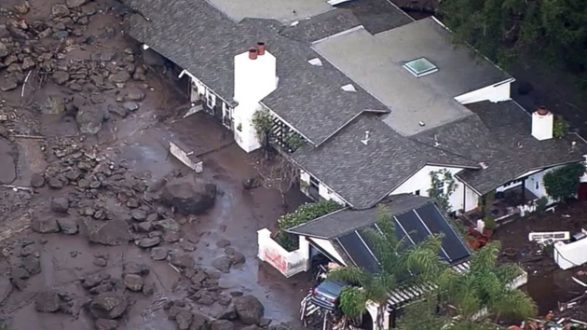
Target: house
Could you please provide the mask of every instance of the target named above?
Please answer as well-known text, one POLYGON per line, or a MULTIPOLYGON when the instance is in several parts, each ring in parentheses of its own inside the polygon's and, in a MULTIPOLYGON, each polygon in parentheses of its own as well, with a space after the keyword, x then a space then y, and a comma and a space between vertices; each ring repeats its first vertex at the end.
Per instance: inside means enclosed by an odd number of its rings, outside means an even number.
POLYGON ((161 54, 183 68, 182 75, 191 79, 193 103, 202 102, 204 111, 214 116, 233 132, 235 140, 244 151, 250 152, 262 147, 252 121, 259 111, 269 114, 273 123, 269 141, 300 168, 300 185, 305 194, 315 199, 330 199, 357 210, 371 208, 389 196, 407 193, 424 196, 442 196, 451 212, 467 212, 477 209, 488 195, 520 191, 530 200, 547 196, 541 179, 549 171, 565 164, 583 162, 587 145, 576 133, 553 139, 554 114, 543 108, 530 113, 510 98, 514 78, 470 48, 452 43, 451 32, 434 17, 413 22, 396 7, 388 7, 394 18, 378 26, 358 8, 362 0, 355 1, 349 9, 335 8, 320 0, 276 1, 270 5, 261 0, 228 1, 224 0, 124 0, 139 14, 129 17, 129 34, 148 48, 161 54))

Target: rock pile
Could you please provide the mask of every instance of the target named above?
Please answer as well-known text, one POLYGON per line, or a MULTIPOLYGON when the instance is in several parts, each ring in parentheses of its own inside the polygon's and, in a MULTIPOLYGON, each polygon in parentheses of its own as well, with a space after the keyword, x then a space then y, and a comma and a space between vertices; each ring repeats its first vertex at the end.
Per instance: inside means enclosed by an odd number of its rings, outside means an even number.
POLYGON ((37 312, 48 313, 56 313, 58 312, 68 314, 77 317, 83 305, 88 301, 84 299, 67 292, 62 292, 55 290, 39 292, 35 300, 35 309, 37 312))
POLYGON ((26 286, 26 280, 35 275, 41 273, 40 254, 37 246, 34 241, 26 239, 14 243, 16 244, 8 250, 9 254, 10 272, 9 276, 11 284, 18 290, 23 290, 26 286))

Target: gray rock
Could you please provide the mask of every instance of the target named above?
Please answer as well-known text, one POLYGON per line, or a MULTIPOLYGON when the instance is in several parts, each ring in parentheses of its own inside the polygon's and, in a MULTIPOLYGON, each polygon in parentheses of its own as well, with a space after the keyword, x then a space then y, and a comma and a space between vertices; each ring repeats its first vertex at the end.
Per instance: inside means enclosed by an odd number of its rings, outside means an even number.
POLYGON ((196 311, 192 313, 192 319, 191 330, 207 330, 209 329, 208 325, 210 321, 208 317, 196 311))
POLYGON ((50 188, 55 189, 60 189, 64 187, 64 183, 61 177, 56 176, 58 177, 53 176, 55 177, 50 177, 48 180, 48 184, 50 188))
POLYGON ((111 74, 109 78, 110 81, 116 83, 124 83, 128 81, 131 77, 129 73, 126 71, 119 71, 119 72, 111 74))
POLYGON ((123 102, 123 107, 126 111, 133 112, 139 109, 139 104, 133 101, 123 102))
POLYGON ((145 295, 152 295, 155 291, 156 287, 154 283, 154 282, 149 281, 145 281, 144 285, 143 286, 142 293, 145 295))
POLYGON ((142 222, 133 224, 133 227, 136 232, 147 233, 152 231, 153 230, 153 226, 152 222, 146 221, 144 222, 142 222))
POLYGON ((52 218, 41 218, 37 217, 32 220, 31 225, 31 229, 36 232, 43 233, 55 233, 59 232, 59 227, 57 222, 56 219, 52 218))
POLYGON ((231 263, 232 265, 230 258, 227 256, 222 256, 217 258, 212 261, 212 266, 213 266, 220 271, 224 273, 228 273, 230 271, 231 263))
POLYGON ((112 246, 127 243, 130 239, 130 235, 127 223, 122 220, 98 221, 88 219, 84 219, 82 222, 83 232, 87 235, 89 242, 112 246))
POLYGON ((75 219, 67 218, 59 218, 58 217, 57 222, 62 233, 65 234, 70 235, 74 235, 78 233, 78 224, 76 220, 75 219))
POLYGON ((51 199, 51 201, 50 206, 52 211, 59 213, 67 213, 67 212, 69 208, 69 201, 67 198, 63 197, 56 197, 51 199))
POLYGON ((234 324, 231 322, 227 320, 215 320, 211 322, 210 326, 210 330, 234 330, 235 328, 234 324))
POLYGON ((40 293, 36 296, 35 303, 35 309, 37 312, 48 313, 52 313, 57 312, 60 308, 60 301, 58 293, 55 291, 45 291, 40 293))
POLYGON ((163 247, 156 247, 151 250, 151 259, 156 260, 154 261, 159 261, 167 259, 168 253, 169 253, 167 248, 163 247))
POLYGON ((193 269, 195 262, 192 256, 188 254, 182 253, 178 251, 174 251, 170 253, 170 263, 175 266, 186 269, 193 269))
POLYGON ((70 12, 67 6, 63 4, 57 4, 52 7, 52 15, 55 17, 62 17, 67 16, 71 13, 70 12))
POLYGON ((12 77, 8 76, 3 76, 1 77, 0 78, 0 91, 7 92, 16 89, 18 86, 17 82, 12 77))
POLYGON ((170 218, 162 220, 156 221, 153 222, 153 228, 156 230, 160 230, 166 232, 177 232, 180 230, 180 226, 176 220, 170 218))
POLYGON ((123 282, 127 289, 134 292, 138 292, 142 290, 144 284, 144 280, 143 279, 140 275, 134 274, 125 274, 124 277, 123 282))
POLYGON ((148 275, 150 271, 148 265, 140 263, 138 263, 130 261, 131 262, 126 262, 123 266, 123 273, 126 274, 134 274, 142 276, 144 276, 148 275))
POLYGON ((108 260, 106 258, 100 257, 96 257, 93 262, 93 264, 99 267, 106 267, 108 264, 108 260))
POLYGON ((224 248, 231 245, 231 242, 229 240, 225 239, 220 239, 220 240, 216 242, 216 246, 220 248, 224 248))
POLYGON ((46 101, 41 105, 40 109, 43 114, 56 115, 58 115, 64 113, 66 109, 63 97, 54 95, 49 95, 51 96, 48 96, 46 101))
POLYGON ((227 247, 225 250, 226 255, 228 256, 230 260, 232 265, 236 265, 240 264, 245 263, 246 259, 246 258, 243 254, 232 247, 227 247))
POLYGON ((181 239, 181 235, 179 231, 171 231, 167 232, 164 232, 164 234, 163 238, 166 243, 173 243, 177 242, 181 239))
POLYGON ((110 280, 111 276, 111 275, 104 273, 98 273, 96 274, 88 275, 81 280, 81 284, 83 288, 88 289, 90 289, 97 286, 102 282, 110 280))
POLYGON ((179 330, 188 330, 192 322, 193 314, 189 311, 185 310, 181 310, 176 316, 176 320, 177 326, 179 330))
POLYGON ((141 239, 138 242, 138 246, 142 248, 150 248, 159 245, 161 242, 161 238, 159 237, 149 237, 141 239))
POLYGON ((251 295, 244 295, 246 296, 239 297, 234 300, 234 304, 236 309, 237 314, 242 323, 249 325, 253 324, 258 325, 260 322, 264 314, 264 307, 257 298, 251 295))
POLYGON ((3 43, 0 40, 0 59, 1 59, 9 55, 10 53, 7 46, 3 43))
POLYGON ((104 292, 95 297, 91 302, 89 306, 90 313, 96 318, 111 319, 115 319, 121 317, 126 310, 128 306, 128 301, 123 293, 117 292, 104 292))
POLYGON ((147 217, 147 212, 143 210, 139 209, 135 209, 131 211, 131 216, 134 220, 139 221, 145 221, 147 217))
POLYGON ((68 8, 75 8, 83 5, 87 3, 89 1, 87 0, 66 0, 66 4, 68 8))
POLYGON ((102 319, 97 319, 95 322, 95 326, 96 330, 115 330, 118 326, 118 321, 114 320, 102 319))
POLYGON ((43 175, 38 173, 33 173, 31 177, 30 183, 31 187, 35 188, 39 188, 44 186, 45 182, 45 179, 43 175))
POLYGON ((57 71, 53 73, 52 77, 56 84, 57 83, 58 85, 62 85, 66 83, 70 78, 69 73, 68 73, 64 71, 57 71))
POLYGON ((128 114, 127 110, 121 106, 120 106, 116 104, 111 104, 109 105, 108 106, 108 112, 115 114, 123 118, 125 118, 128 114))
POLYGON ((34 255, 28 255, 22 259, 22 266, 30 273, 28 274, 35 275, 41 273, 41 266, 39 258, 34 255))
POLYGON ((229 306, 216 317, 219 319, 231 320, 235 320, 239 317, 238 316, 236 312, 236 309, 234 305, 231 305, 229 306))
POLYGON ((93 135, 99 132, 105 119, 105 113, 98 108, 82 107, 78 112, 76 116, 76 120, 78 124, 81 133, 85 134, 89 134, 93 135))
POLYGON ((127 92, 125 98, 128 101, 142 101, 145 97, 145 93, 141 89, 134 87, 132 87, 127 90, 127 92))
POLYGON ((217 185, 194 180, 193 182, 169 182, 163 189, 161 196, 161 201, 169 207, 175 207, 177 211, 183 214, 199 214, 205 212, 214 205, 216 194, 216 186, 217 185))

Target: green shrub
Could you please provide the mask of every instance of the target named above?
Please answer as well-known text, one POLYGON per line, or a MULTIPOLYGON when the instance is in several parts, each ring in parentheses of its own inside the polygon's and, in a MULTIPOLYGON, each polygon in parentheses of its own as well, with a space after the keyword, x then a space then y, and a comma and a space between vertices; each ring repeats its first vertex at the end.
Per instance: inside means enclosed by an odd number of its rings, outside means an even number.
POLYGON ((554 119, 553 128, 553 137, 558 139, 562 139, 567 134, 568 130, 569 127, 567 122, 561 117, 557 117, 554 119))
POLYGON ((278 232, 276 238, 277 242, 287 250, 292 251, 298 248, 298 241, 297 236, 285 232, 286 230, 302 224, 337 210, 341 208, 341 205, 333 201, 321 201, 314 203, 307 203, 299 207, 293 212, 281 216, 277 221, 278 232))
POLYGON ((543 181, 546 191, 552 198, 558 201, 563 201, 575 195, 577 191, 577 188, 580 182, 580 178, 585 172, 585 166, 579 162, 574 164, 570 164, 550 172, 544 176, 543 181))
POLYGON ((483 219, 483 220, 485 224, 485 228, 490 230, 494 230, 496 227, 496 222, 494 218, 495 217, 489 216, 485 216, 483 219))
POLYGON ((361 316, 364 312, 366 307, 367 297, 366 293, 362 288, 348 286, 343 288, 340 297, 340 308, 343 314, 349 317, 353 318, 361 316))
POLYGON ((545 211, 548 204, 548 198, 546 197, 541 197, 536 201, 537 211, 539 212, 543 212, 545 211))

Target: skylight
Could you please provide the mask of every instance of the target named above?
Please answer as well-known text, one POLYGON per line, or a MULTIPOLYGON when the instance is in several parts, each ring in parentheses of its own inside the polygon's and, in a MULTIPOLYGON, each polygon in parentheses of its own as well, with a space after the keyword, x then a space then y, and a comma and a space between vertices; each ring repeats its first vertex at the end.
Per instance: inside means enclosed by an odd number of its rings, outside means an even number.
POLYGON ((318 66, 322 66, 322 61, 318 58, 313 58, 308 61, 311 65, 318 66))
POLYGON ((438 68, 426 58, 418 58, 420 59, 413 60, 402 65, 412 74, 417 77, 421 77, 438 71, 438 68))

